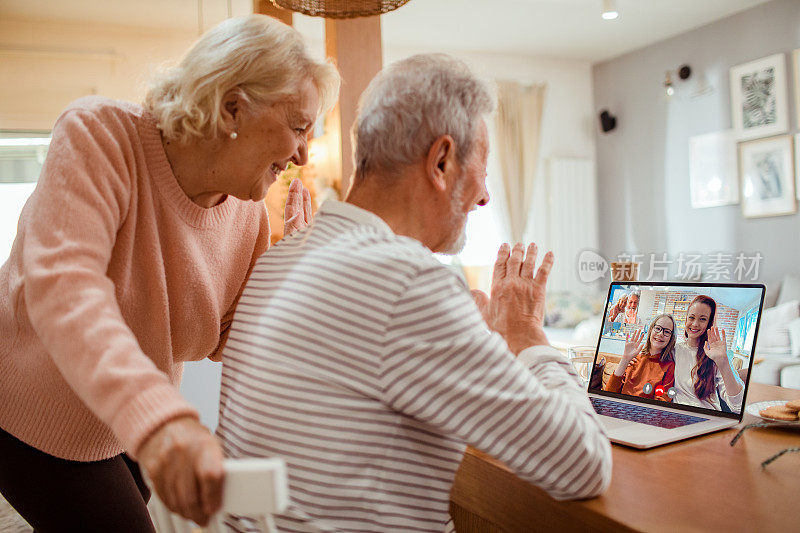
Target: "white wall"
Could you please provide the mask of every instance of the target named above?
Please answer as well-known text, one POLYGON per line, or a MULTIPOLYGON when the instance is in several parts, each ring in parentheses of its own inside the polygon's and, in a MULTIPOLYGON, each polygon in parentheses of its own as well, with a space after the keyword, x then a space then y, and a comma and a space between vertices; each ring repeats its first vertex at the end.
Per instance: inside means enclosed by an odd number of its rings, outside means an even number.
MULTIPOLYGON (((666 253, 673 259, 680 253, 710 254, 721 251, 751 255, 759 251, 764 258, 759 271, 759 279, 768 283, 779 280, 784 273, 797 273, 800 262, 800 248, 796 244, 800 214, 745 220, 738 205, 698 209, 691 208, 689 185, 689 137, 732 128, 729 75, 730 67, 780 52, 786 55, 788 64, 793 49, 800 48, 800 3, 796 0, 775 0, 595 66, 593 80, 596 111, 606 108, 619 117, 617 129, 605 134, 598 133, 598 179, 600 203, 601 250, 606 257, 613 257, 621 252, 666 253), (675 96, 666 99, 663 84, 665 70, 678 68, 684 62, 692 66, 693 74, 687 82, 675 81, 675 96), (696 95, 697 83, 704 76, 713 90, 696 95)), ((799 131, 794 97, 789 98, 790 133, 799 131)), ((794 95, 793 68, 787 68, 789 96, 794 95)))

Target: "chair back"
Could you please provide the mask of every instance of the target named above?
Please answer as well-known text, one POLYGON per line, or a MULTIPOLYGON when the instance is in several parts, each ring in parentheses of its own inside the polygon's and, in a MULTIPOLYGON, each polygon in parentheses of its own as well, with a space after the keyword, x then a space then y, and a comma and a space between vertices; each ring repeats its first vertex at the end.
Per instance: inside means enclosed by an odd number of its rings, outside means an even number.
POLYGON ((201 528, 192 522, 169 511, 154 490, 148 507, 157 533, 196 533, 204 531, 208 533, 221 533, 226 530, 223 524, 224 518, 227 513, 252 517, 262 522, 262 530, 271 532, 276 530, 271 516, 285 511, 289 504, 288 489, 288 478, 285 462, 279 458, 224 459, 225 477, 221 511, 212 518, 208 526, 201 528))

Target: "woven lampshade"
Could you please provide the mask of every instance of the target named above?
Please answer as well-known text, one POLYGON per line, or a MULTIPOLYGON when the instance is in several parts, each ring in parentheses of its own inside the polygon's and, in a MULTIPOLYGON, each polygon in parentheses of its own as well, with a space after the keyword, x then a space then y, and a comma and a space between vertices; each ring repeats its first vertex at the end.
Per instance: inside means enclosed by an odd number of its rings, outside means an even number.
POLYGON ((380 15, 394 10, 406 4, 409 0, 271 0, 272 4, 277 7, 311 16, 337 19, 341 19, 380 15))

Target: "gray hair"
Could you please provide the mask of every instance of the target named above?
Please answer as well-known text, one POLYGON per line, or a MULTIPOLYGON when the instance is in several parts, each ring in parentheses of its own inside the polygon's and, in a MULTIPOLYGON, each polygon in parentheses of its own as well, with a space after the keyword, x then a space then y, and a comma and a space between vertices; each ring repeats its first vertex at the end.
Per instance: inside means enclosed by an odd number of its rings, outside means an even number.
POLYGON ((495 89, 487 82, 476 76, 464 62, 443 54, 425 54, 413 56, 390 65, 375 77, 361 96, 357 118, 352 130, 356 181, 368 172, 412 164, 424 156, 436 139, 449 134, 455 141, 458 162, 464 162, 475 140, 477 123, 481 118, 493 112, 496 106, 495 89))
POLYGON ((145 108, 153 114, 164 136, 170 139, 186 140, 191 137, 215 136, 221 133, 222 97, 229 89, 238 88, 246 101, 267 104, 295 96, 303 82, 310 79, 319 91, 321 113, 330 108, 338 97, 340 77, 335 67, 327 61, 316 61, 311 57, 299 32, 271 17, 263 15, 250 15, 225 20, 205 33, 186 54, 179 64, 165 71, 155 79, 145 98, 145 108))

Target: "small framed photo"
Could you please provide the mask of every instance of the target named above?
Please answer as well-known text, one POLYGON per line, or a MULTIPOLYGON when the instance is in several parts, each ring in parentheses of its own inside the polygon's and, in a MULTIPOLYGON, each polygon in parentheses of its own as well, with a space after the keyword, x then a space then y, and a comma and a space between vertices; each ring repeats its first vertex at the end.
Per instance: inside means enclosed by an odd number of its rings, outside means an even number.
POLYGON ((794 135, 794 147, 795 169, 795 190, 797 199, 800 200, 800 133, 794 135))
POLYGON ((706 208, 738 203, 739 199, 739 189, 737 164, 736 143, 733 130, 727 130, 691 137, 689 141, 690 167, 690 182, 691 204, 693 208, 706 208))
POLYGON ((739 147, 743 215, 748 218, 774 216, 792 214, 796 212, 793 142, 791 134, 741 143, 739 147))
POLYGON ((744 140, 765 137, 786 132, 789 128, 787 79, 784 54, 780 53, 730 68, 731 94, 733 125, 738 140, 744 140))
MULTIPOLYGON (((800 128, 800 49, 795 49, 793 52, 794 87, 795 101, 795 108, 797 116, 797 127, 800 128)), ((800 157, 795 151, 796 158, 800 157)))

